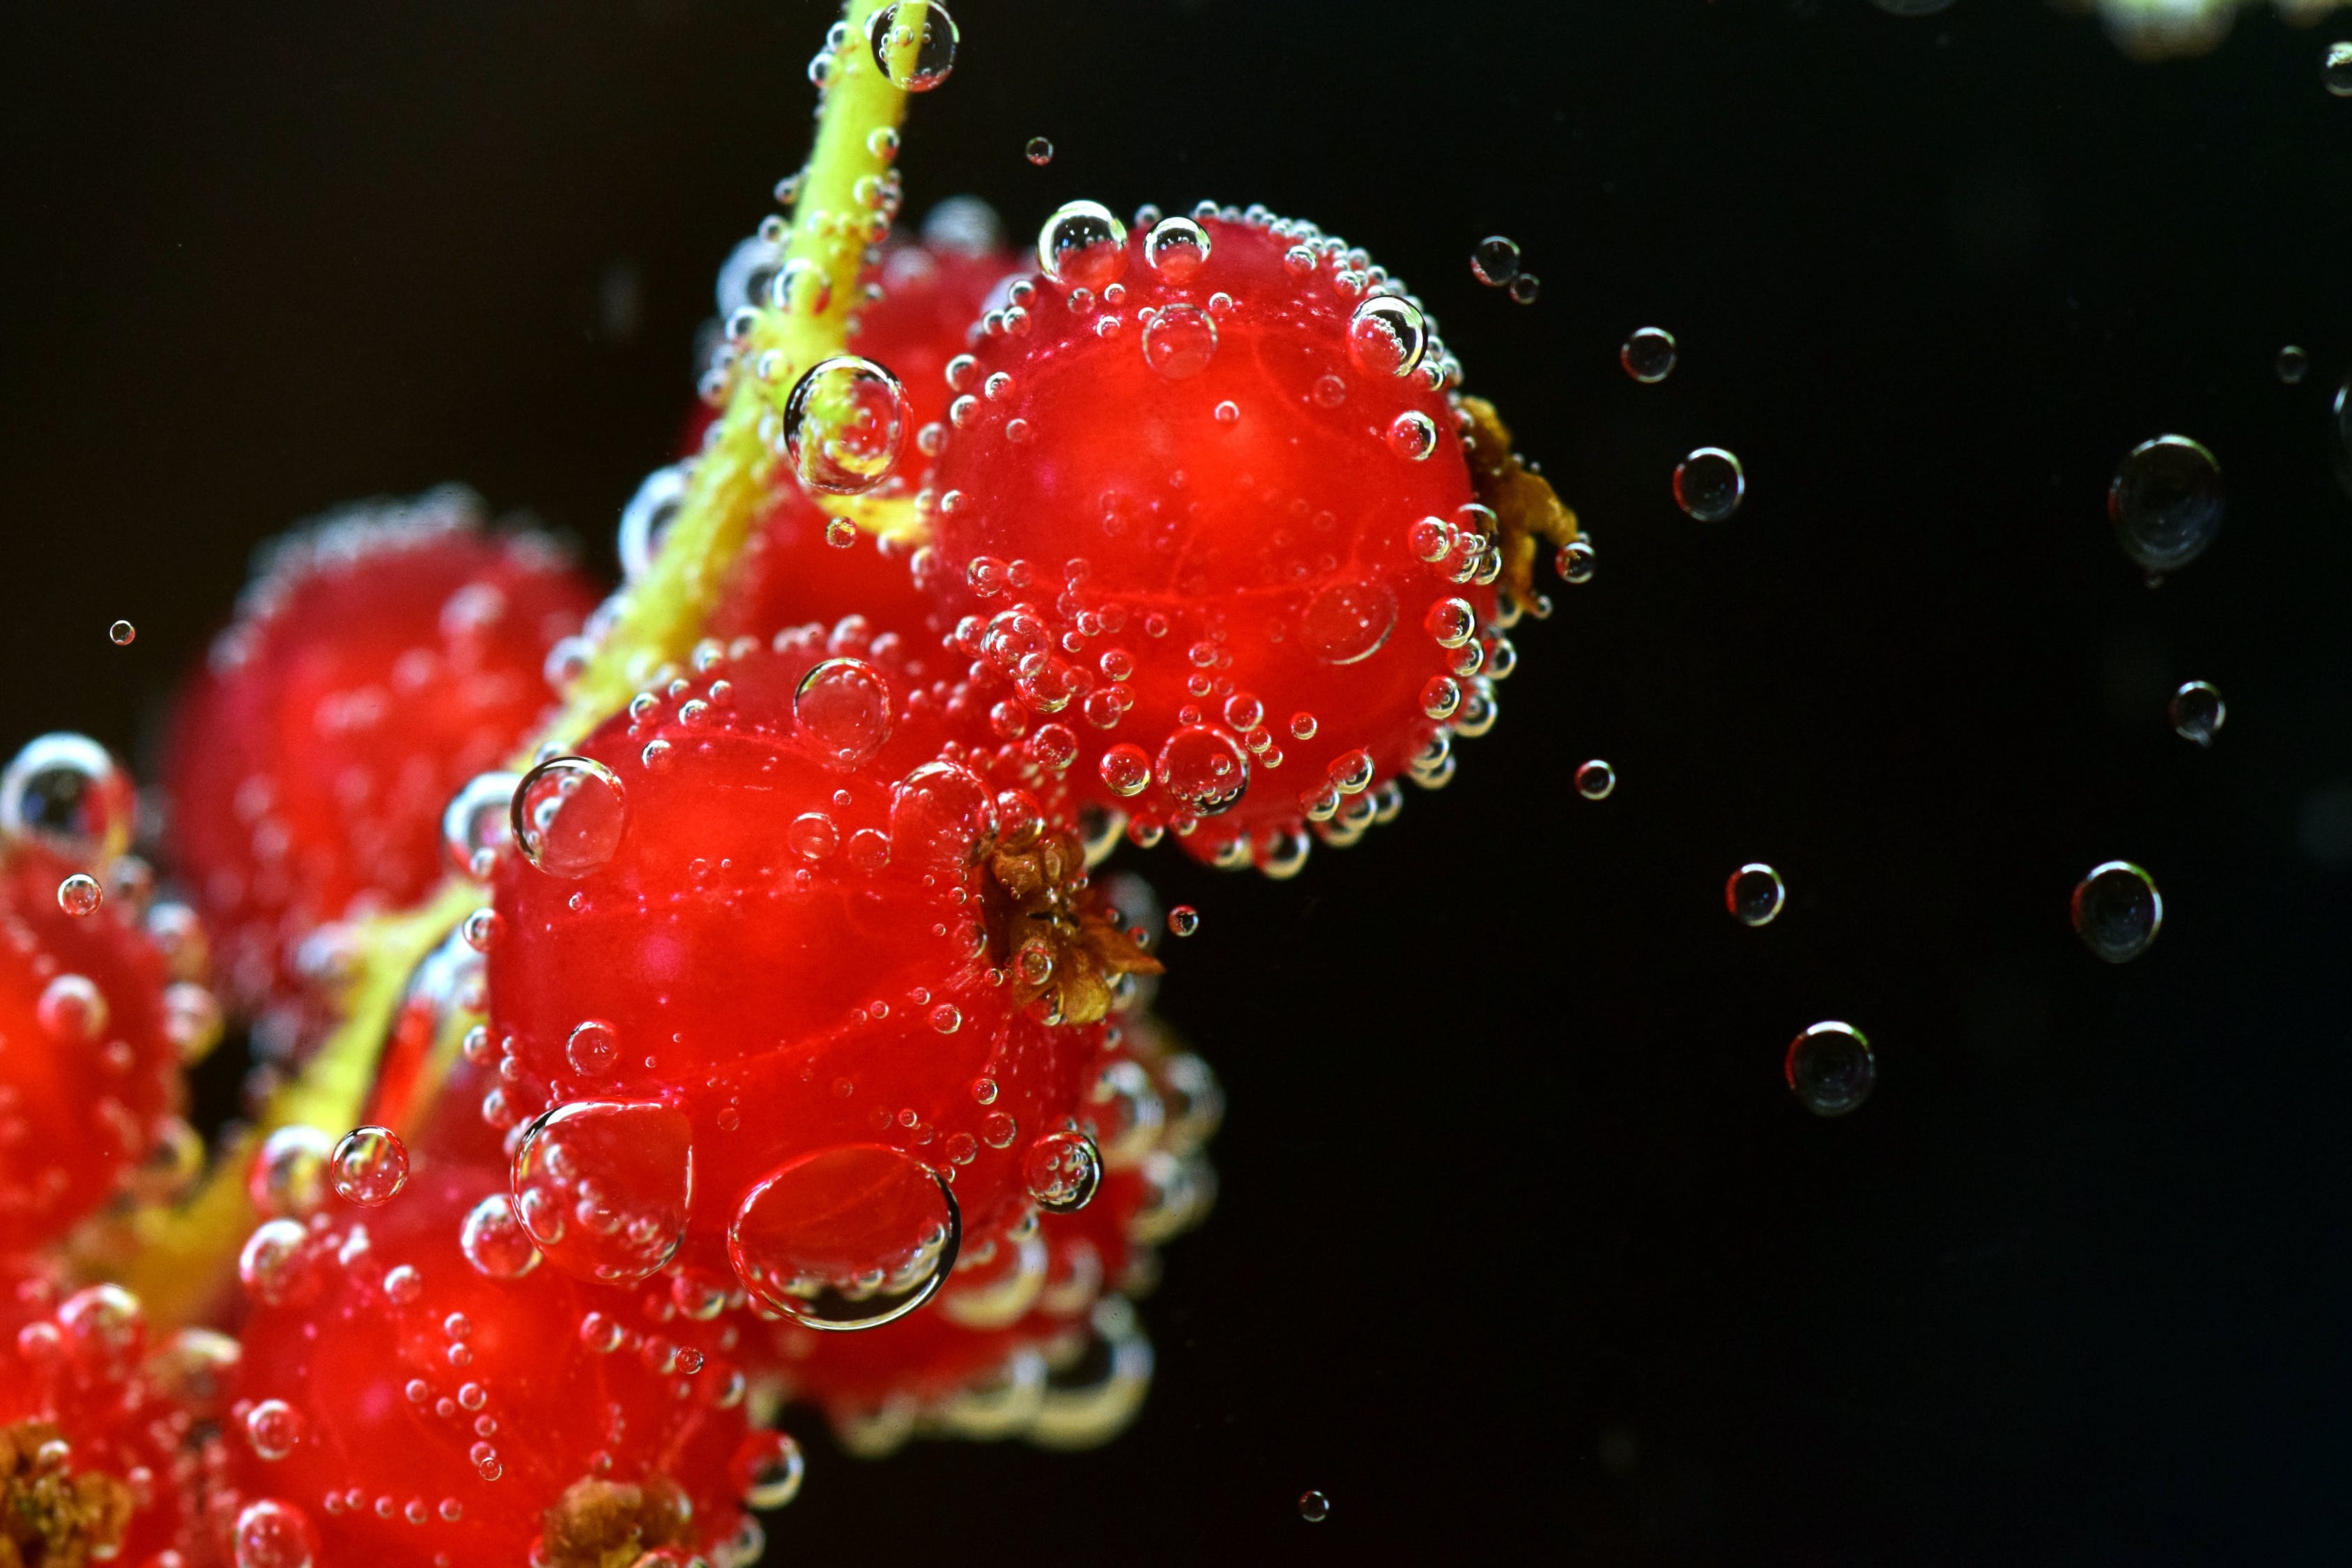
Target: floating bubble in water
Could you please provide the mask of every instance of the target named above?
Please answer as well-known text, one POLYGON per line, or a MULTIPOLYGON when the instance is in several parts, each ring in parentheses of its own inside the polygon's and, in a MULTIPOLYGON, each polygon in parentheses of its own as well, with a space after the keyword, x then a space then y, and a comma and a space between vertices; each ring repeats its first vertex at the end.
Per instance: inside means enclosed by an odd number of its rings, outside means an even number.
POLYGON ((2304 379, 2308 368, 2308 354, 2299 346, 2289 344, 2281 348, 2275 356, 2274 370, 2278 379, 2284 384, 2291 385, 2297 384, 2304 379))
POLYGON ((345 1201, 363 1206, 376 1206, 387 1202, 404 1187, 409 1173, 409 1153, 400 1138, 387 1128, 371 1125, 358 1128, 343 1136, 335 1148, 329 1167, 332 1189, 345 1201))
POLYGON ((1580 584, 1591 581, 1597 569, 1597 551, 1588 536, 1580 536, 1559 549, 1555 561, 1560 577, 1573 584, 1580 584))
POLYGON ((2323 80, 2328 93, 2340 98, 2352 97, 2352 42, 2338 41, 2329 44, 2323 59, 2323 80))
POLYGON ((70 916, 86 917, 95 913, 100 906, 103 899, 103 889, 96 879, 85 873, 75 873, 64 879, 58 886, 56 896, 60 908, 70 916))
POLYGON ((512 1180, 516 1214, 541 1253, 568 1273, 609 1283, 635 1284, 667 1266, 683 1239, 693 1185, 692 1127, 684 1113, 667 1105, 646 1101, 579 1101, 556 1108, 532 1122, 515 1158, 512 1180))
POLYGON ((42 841, 71 859, 100 865, 125 852, 131 842, 135 813, 134 793, 131 779, 104 748, 84 735, 54 731, 29 742, 0 774, 0 837, 42 841))
POLYGON ((1424 314, 1411 301, 1394 295, 1373 295, 1358 305, 1350 319, 1347 345, 1351 362, 1366 375, 1404 377, 1419 365, 1427 348, 1428 333, 1424 314))
POLYGON ((952 1268, 961 1243, 961 1217, 951 1189, 942 1178, 905 1152, 878 1144, 854 1144, 814 1152, 778 1168, 746 1193, 729 1231, 729 1253, 736 1273, 756 1300, 811 1328, 858 1331, 905 1317, 929 1299, 952 1268))
POLYGON ((1386 439, 1390 448, 1400 456, 1413 461, 1424 460, 1434 451, 1437 441, 1437 428, 1428 416, 1417 410, 1409 410, 1397 415, 1387 430, 1386 439))
POLYGON ((1508 297, 1517 304, 1527 305, 1534 303, 1540 295, 1540 280, 1534 273, 1522 271, 1511 280, 1507 289, 1508 297))
POLYGON ((1837 1116, 1854 1110, 1867 1098, 1874 1083, 1874 1059, 1864 1034, 1841 1021, 1817 1023, 1797 1036, 1790 1047, 1783 1065, 1788 1086, 1805 1108, 1819 1116, 1837 1116))
POLYGON ((1179 727, 1163 745, 1156 762, 1155 775, 1161 785, 1193 811, 1203 816, 1221 814, 1237 803, 1249 786, 1248 755, 1227 732, 1211 726, 1194 724, 1179 727))
POLYGON ((253 1300, 265 1305, 298 1305, 315 1292, 318 1282, 309 1245, 309 1231, 303 1224, 291 1218, 274 1218, 257 1226, 240 1251, 238 1268, 240 1281, 253 1300))
POLYGON ((795 383, 785 405, 782 426, 785 450, 803 488, 826 494, 855 495, 872 490, 887 478, 898 459, 906 432, 908 405, 902 386, 887 369, 856 355, 836 355, 819 362, 795 383))
POLYGON ((951 72, 960 39, 958 26, 945 6, 932 0, 927 5, 887 4, 873 14, 867 25, 867 39, 874 60, 886 79, 909 92, 929 91, 944 82, 951 72))
POLYGON ((1150 757, 1140 747, 1129 742, 1120 742, 1107 748, 1099 763, 1098 771, 1106 785, 1121 796, 1130 797, 1142 792, 1150 783, 1151 765, 1150 757))
POLYGON ((255 1403, 246 1413, 243 1424, 246 1436, 257 1457, 273 1462, 287 1458, 301 1439, 304 1423, 300 1414, 284 1401, 272 1398, 255 1403))
POLYGON ((498 856, 513 843, 511 810, 520 775, 499 772, 478 774, 459 789, 445 808, 442 820, 442 846, 445 858, 453 869, 478 880, 488 880, 494 870, 498 856))
POLYGON ((519 1279, 536 1268, 541 1257, 515 1212, 510 1195, 503 1191, 483 1198, 467 1215, 460 1229, 461 1248, 470 1264, 480 1274, 493 1279, 519 1279))
POLYGON ((633 583, 641 580, 650 569, 668 529, 683 506, 690 480, 691 466, 682 463, 658 468, 647 475, 622 512, 617 537, 617 551, 625 580, 633 583))
POLYGON ((279 1128, 269 1134, 255 1156, 247 1179, 247 1194, 256 1210, 267 1216, 302 1218, 318 1210, 327 1191, 326 1172, 335 1146, 329 1134, 314 1127, 299 1124, 279 1128))
POLYGON ((1054 144, 1048 138, 1038 136, 1029 139, 1024 149, 1024 156, 1033 165, 1044 166, 1051 163, 1055 153, 1054 144))
POLYGON ((790 1434, 780 1431, 753 1431, 743 1439, 734 1458, 732 1469, 739 1494, 746 1508, 765 1510, 785 1506, 795 1499, 803 1482, 805 1461, 800 1446, 790 1434))
POLYGON ((585 878, 611 862, 625 833, 628 817, 627 797, 619 778, 599 762, 578 756, 563 756, 539 764, 519 781, 512 793, 509 816, 513 838, 530 865, 548 874, 568 879, 585 878))
POLYGON ((1317 1490, 1307 1490, 1298 1498, 1297 1508, 1301 1519, 1311 1523, 1319 1523, 1328 1519, 1329 1512, 1329 1502, 1326 1495, 1317 1490))
POLYGON ((1477 281, 1489 287, 1507 287, 1518 274, 1521 262, 1521 249, 1515 240, 1497 234, 1483 239, 1475 247, 1470 258, 1470 269, 1477 281))
POLYGON ((246 1506, 236 1519, 233 1534, 235 1568, 312 1568, 315 1553, 314 1535, 309 1520, 299 1508, 273 1499, 264 1499, 246 1506))
POLYGON ((2147 950, 2161 928, 2163 910, 2161 896, 2147 871, 2133 863, 2117 860, 2096 865, 2074 889, 2070 911, 2075 931, 2095 954, 2112 964, 2128 962, 2147 950))
POLYGON ((1656 384, 1667 378, 1675 368, 1678 359, 1678 346, 1675 336, 1664 328, 1643 327, 1633 331, 1621 349, 1621 365, 1633 379, 1645 384, 1656 384))
POLYGON ((118 620, 110 626, 110 640, 116 646, 129 646, 136 639, 136 627, 127 620, 118 620))
POLYGON ((1099 203, 1079 199, 1064 205, 1049 216, 1041 228, 1036 247, 1041 271, 1066 288, 1085 288, 1098 292, 1123 275, 1129 263, 1126 225, 1099 203))
POLYGON ((1164 218, 1150 229, 1143 246, 1146 262, 1171 282, 1182 284, 1198 273, 1211 257, 1212 238, 1203 227, 1191 217, 1177 216, 1164 218))
POLYGON ((1770 923, 1783 909, 1785 891, 1782 880, 1775 868, 1765 863, 1750 863, 1738 868, 1727 881, 1725 896, 1727 910, 1744 924, 1756 928, 1770 923))
POLYGON ((1580 765, 1574 775, 1574 787, 1580 795, 1589 800, 1598 801, 1607 798, 1616 786, 1616 776, 1612 766, 1605 761, 1594 758, 1580 765))
POLYGON ((802 732, 821 747, 827 761, 839 768, 856 768, 881 750, 890 737, 892 696, 887 679, 872 665, 853 658, 836 658, 819 662, 802 678, 793 699, 793 716, 802 732))
POLYGON ((1218 333, 1213 318, 1203 308, 1179 301, 1161 307, 1144 329, 1140 341, 1145 360, 1153 371, 1169 380, 1184 380, 1198 375, 1208 367, 1217 350, 1218 333))
POLYGON ((1345 582, 1323 587, 1309 600, 1301 616, 1297 639, 1309 653, 1326 664, 1343 666, 1357 663, 1378 652, 1391 635, 1398 616, 1394 593, 1382 582, 1345 582))
POLYGON ((1167 926, 1171 935, 1181 938, 1193 934, 1199 928, 1200 917, 1196 909, 1187 905, 1179 905, 1171 910, 1167 918, 1167 926))
POLYGON ((2165 435, 2138 445, 2123 459, 2110 486, 2107 509, 2120 545, 2131 559, 2152 573, 2168 572, 2191 562, 2209 546, 2223 518, 2224 496, 2220 468, 2212 454, 2197 441, 2177 435, 2165 435))
POLYGON ((1029 1196, 1048 1213, 1075 1214, 1087 1205, 1099 1185, 1103 1166, 1101 1154, 1093 1139, 1078 1131, 1060 1131, 1043 1135, 1033 1142, 1024 1156, 1024 1174, 1029 1196))
POLYGON ((2188 681, 2179 686, 2168 705, 2168 717, 2176 732, 2201 746, 2210 746, 2226 721, 2226 707, 2218 688, 2205 681, 2188 681))
POLYGON ((1727 450, 1710 447, 1695 449, 1677 465, 1673 475, 1673 494, 1679 508, 1696 520, 1710 523, 1726 520, 1735 513, 1744 499, 1745 484, 1744 468, 1738 458, 1727 450))

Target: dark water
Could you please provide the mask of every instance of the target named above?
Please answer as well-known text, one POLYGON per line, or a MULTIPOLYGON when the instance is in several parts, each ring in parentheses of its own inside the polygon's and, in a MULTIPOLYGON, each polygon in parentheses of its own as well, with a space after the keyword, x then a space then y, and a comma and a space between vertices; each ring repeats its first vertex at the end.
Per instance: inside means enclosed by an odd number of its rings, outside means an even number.
MULTIPOLYGON (((803 1499, 772 1523, 772 1563, 2334 1563, 2352 1546, 2352 1271, 2345 1262, 2352 1180, 2352 510, 2332 479, 2326 402, 2352 354, 2352 107, 2321 89, 2325 42, 2254 12, 2205 60, 2132 65, 2086 19, 2000 0, 1906 22, 1852 0, 1408 5, 967 0, 955 77, 918 106, 902 159, 912 203, 977 191, 1024 233, 1061 199, 1267 202, 1367 245, 1441 313, 1448 341, 1595 532, 1601 573, 1524 632, 1496 733, 1463 746, 1458 782, 1284 888, 1144 860, 1204 921, 1163 996, 1230 1089, 1217 1215, 1172 1248, 1148 1314, 1161 1372, 1140 1425, 1096 1454, 926 1445, 867 1466, 817 1439, 803 1499), (2211 551, 2150 593, 2107 531, 2104 489, 2128 447, 2173 430, 2219 455, 2231 508, 2211 551), (2067 928, 2074 880, 2116 857, 2149 867, 2167 899, 2163 934, 2135 963, 2100 963, 2067 928), (1877 1049, 1874 1096, 1843 1121, 1807 1116, 1779 1078, 1790 1037, 1822 1018, 1851 1020, 1877 1049), (1702 444, 1738 453, 1749 491, 1735 519, 1703 527, 1672 507, 1673 464, 1702 444), (1524 309, 1470 279, 1470 247, 1497 229, 1519 239, 1544 292, 1524 309), (1760 931, 1725 915, 1722 880, 1748 859, 1781 869, 1789 908, 1760 931), (2210 752, 2168 732, 2165 700, 2187 679, 2220 686, 2230 720, 2210 752), (1673 378, 1639 387, 1614 363, 1625 333, 1654 321, 1681 339, 1673 378), (1578 799, 1569 775, 1592 755, 1619 770, 1608 801, 1578 799), (2272 374, 2284 342, 2311 351, 2302 385, 2272 374)), ((713 270, 803 151, 823 5, 762 0, 209 6, 21 0, 0 16, 0 435, 10 556, 10 738, 68 725, 135 751, 265 535, 337 500, 460 479, 609 552, 616 509, 673 440, 713 270)))

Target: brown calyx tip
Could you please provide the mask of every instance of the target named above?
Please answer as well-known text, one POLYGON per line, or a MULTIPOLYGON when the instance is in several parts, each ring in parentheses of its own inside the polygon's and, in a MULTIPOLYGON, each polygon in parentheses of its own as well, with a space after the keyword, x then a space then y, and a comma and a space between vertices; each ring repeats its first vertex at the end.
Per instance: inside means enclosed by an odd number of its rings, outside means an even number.
POLYGON ((1523 608, 1540 616, 1545 600, 1533 588, 1533 573, 1538 539, 1563 548, 1580 536, 1578 520, 1543 477, 1528 469, 1512 446, 1511 436, 1491 402, 1465 394, 1458 402, 1469 418, 1472 444, 1467 455, 1476 500, 1496 514, 1504 566, 1500 579, 1523 608))
POLYGON ((1114 911, 1089 893, 1083 849, 1074 834, 1055 830, 1024 843, 1000 844, 986 865, 993 890, 989 904, 996 952, 1010 972, 1016 1009, 1044 998, 1053 1022, 1083 1025, 1098 1021, 1110 1012, 1114 999, 1113 982, 1123 973, 1160 973, 1163 968, 1117 921, 1114 911))
POLYGON ((58 1428, 46 1422, 26 1421, 0 1427, 0 1568, 78 1568, 113 1558, 119 1552, 134 1507, 131 1490, 121 1479, 100 1473, 68 1474, 69 1451, 58 1428))
POLYGON ((667 1546, 692 1547, 691 1506, 682 1489, 665 1476, 654 1473, 639 1484, 618 1483, 587 1477, 572 1483, 543 1517, 543 1559, 546 1568, 631 1568, 645 1553, 667 1546))

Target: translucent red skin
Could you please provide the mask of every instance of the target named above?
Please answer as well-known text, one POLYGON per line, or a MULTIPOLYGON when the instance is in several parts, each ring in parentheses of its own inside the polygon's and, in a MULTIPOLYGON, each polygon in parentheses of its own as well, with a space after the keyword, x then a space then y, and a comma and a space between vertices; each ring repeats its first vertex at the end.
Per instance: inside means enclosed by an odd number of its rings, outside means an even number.
POLYGON ((893 738, 865 766, 843 771, 822 760, 792 720, 793 689, 824 651, 822 642, 732 658, 646 721, 612 720, 579 748, 622 779, 631 821, 614 862, 578 881, 550 876, 512 853, 502 858, 494 886, 503 932, 489 955, 490 1030, 520 1069, 502 1089, 524 1121, 546 1105, 586 1100, 656 1100, 681 1110, 693 1123, 694 1196, 681 1261, 727 1273, 727 1234, 743 1194, 781 1164, 812 1151, 849 1143, 887 1143, 952 1176, 967 1247, 1008 1221, 1025 1199, 1020 1158, 1026 1142, 1076 1109, 1101 1026, 1050 1026, 1013 1004, 980 916, 984 881, 979 866, 894 843, 888 866, 871 874, 850 864, 854 834, 890 828, 894 785, 947 745, 936 708, 915 668, 880 650, 866 650, 897 693, 893 738), (566 1060, 571 1030, 592 1017, 616 1026, 620 1059, 591 1079, 566 1060), (794 818, 816 810, 836 822, 841 848, 813 865, 788 838, 794 818), (676 716, 683 701, 709 699, 714 679, 730 686, 730 700, 690 726, 676 716), (984 1141, 989 1117, 1013 1116, 1021 1135, 1002 1151, 984 1141), (674 746, 667 764, 649 770, 642 752, 656 738, 674 746), (943 1034, 929 1016, 942 1004, 958 1009, 960 1026, 943 1034), (994 1101, 982 1105, 973 1087, 984 1076, 997 1085, 994 1101))
POLYGON ((162 996, 168 978, 163 959, 145 933, 113 902, 83 918, 66 914, 57 901, 58 883, 81 868, 35 843, 12 847, 0 869, 0 1256, 53 1240, 114 1193, 122 1175, 152 1149, 164 1118, 179 1110, 184 1097, 178 1050, 165 1032, 162 996), (70 973, 90 979, 106 1003, 107 1027, 93 1039, 59 1038, 41 1024, 37 1007, 53 978, 70 973))
POLYGON ((285 545, 278 564, 257 582, 179 703, 163 757, 170 848, 213 934, 217 962, 233 996, 249 1006, 293 986, 293 948, 322 922, 404 907, 420 900, 443 872, 438 822, 451 794, 478 773, 507 763, 552 701, 542 668, 551 644, 579 627, 599 595, 545 540, 465 526, 432 526, 404 517, 330 523, 285 545), (507 607, 502 616, 469 629, 443 626, 445 605, 468 586, 497 591, 507 607), (381 717, 358 723, 373 701, 381 717), (334 552, 312 547, 332 536, 334 552))
POLYGON ((523 1563, 542 1533, 542 1514, 573 1481, 591 1476, 629 1484, 658 1472, 684 1488, 692 1501, 698 1544, 707 1549, 734 1536, 742 1516, 730 1468, 749 1429, 740 1400, 725 1404, 733 1372, 724 1327, 678 1316, 661 1284, 635 1291, 579 1282, 542 1265, 520 1280, 488 1279, 467 1262, 458 1244, 462 1218, 478 1198, 504 1188, 497 1169, 422 1171, 389 1205, 363 1212, 337 1203, 319 1250, 316 1297, 289 1305, 255 1304, 246 1321, 225 1475, 236 1507, 270 1497, 301 1509, 318 1541, 318 1563, 523 1563), (659 1335, 707 1356, 692 1376, 656 1374, 632 1346, 602 1354, 583 1343, 580 1322, 598 1310, 638 1336, 659 1335), (262 1460, 245 1435, 243 1413, 265 1399, 284 1400, 302 1416, 302 1438, 285 1458, 262 1460), (387 1300, 381 1283, 391 1268, 405 1264, 422 1275, 423 1291, 408 1305, 387 1300), (450 1313, 466 1315, 468 1364, 451 1364, 450 1313), (503 1473, 486 1480, 469 1455, 477 1441, 491 1443, 503 1473), (438 1411, 471 1381, 488 1394, 479 1410, 438 1411), (366 1233, 363 1255, 346 1268, 334 1256, 356 1226, 366 1233), (363 1506, 328 1510, 324 1499, 357 1488, 363 1506), (412 1525, 404 1513, 412 1498, 425 1501, 428 1521, 412 1525), (411 1378, 431 1385, 421 1405, 404 1393, 411 1378), (461 1504, 458 1521, 441 1518, 443 1498, 461 1504), (375 1512, 379 1496, 393 1500, 389 1521, 375 1512), (486 1415, 497 1428, 485 1438, 475 1425, 486 1415))
POLYGON ((114 1561, 125 1568, 152 1568, 159 1553, 176 1549, 185 1568, 201 1568, 216 1561, 200 1521, 199 1476, 204 1467, 204 1447, 194 1433, 197 1413, 174 1399, 143 1368, 148 1347, 143 1333, 121 1350, 77 1338, 57 1314, 65 1294, 47 1269, 28 1259, 0 1257, 0 1428, 26 1421, 54 1424, 71 1446, 70 1472, 108 1474, 130 1486, 135 1506, 114 1561), (43 1322, 55 1329, 62 1355, 53 1360, 30 1352, 22 1331, 43 1322))
MULTIPOLYGON (((1356 300, 1335 292, 1327 270, 1302 281, 1284 269, 1285 241, 1246 225, 1210 220, 1211 258, 1186 284, 1170 286, 1141 260, 1141 235, 1130 239, 1118 335, 1101 339, 1093 325, 1104 310, 1071 310, 1066 287, 1040 278, 1027 331, 985 337, 963 388, 976 395, 998 371, 1013 377, 1009 396, 979 400, 968 426, 953 430, 925 483, 935 494, 936 568, 926 578, 952 614, 991 616, 1019 601, 1035 607, 1062 639, 1080 608, 1125 612, 1120 632, 1086 637, 1071 661, 1098 688, 1100 654, 1116 647, 1133 657, 1135 708, 1108 731, 1086 721, 1076 701, 1062 715, 1081 742, 1067 780, 1080 799, 1166 823, 1184 807, 1158 784, 1130 799, 1104 785, 1097 766, 1108 745, 1132 742, 1154 759, 1188 703, 1216 725, 1228 692, 1255 694, 1284 765, 1254 761, 1248 792, 1181 841, 1203 859, 1232 841, 1301 826, 1300 793, 1319 785, 1332 762, 1357 747, 1370 752, 1377 779, 1397 775, 1441 725, 1423 713, 1422 688, 1450 666, 1422 624, 1432 602, 1461 596, 1485 626, 1496 617, 1493 590, 1454 584, 1408 550, 1407 531, 1425 515, 1451 521, 1474 494, 1448 400, 1416 379, 1368 375, 1349 363, 1346 331, 1356 300), (1316 590, 1341 582, 1377 582, 1395 596, 1395 626, 1379 653, 1342 667, 1321 662, 1298 647, 1299 616, 1316 590), (1145 363, 1137 313, 1144 307, 1203 302, 1219 290, 1234 298, 1207 368, 1189 380, 1166 380, 1145 363), (978 557, 1032 563, 1038 585, 990 597, 976 593, 969 570, 978 557), (1418 462, 1391 450, 1384 433, 1407 410, 1425 414, 1439 433, 1435 450, 1418 462), (1219 686, 1205 699, 1187 691, 1192 646, 1223 633, 1231 660, 1204 672, 1219 686), (1345 383, 1345 402, 1327 408, 1314 390, 1327 374, 1345 383), (1085 582, 1060 605, 1066 562, 1087 562, 1085 582), (1106 531, 1104 496, 1122 496, 1126 521, 1106 531), (1318 721, 1311 741, 1293 736, 1289 720, 1302 710, 1318 721), (1005 428, 1017 416, 1032 427, 1027 442, 1011 441, 1005 428), (1164 636, 1150 636, 1145 622, 1155 612, 1168 619, 1164 636), (1213 415, 1229 399, 1241 412, 1229 425, 1213 415)), ((985 681, 981 709, 1011 686, 985 681)))

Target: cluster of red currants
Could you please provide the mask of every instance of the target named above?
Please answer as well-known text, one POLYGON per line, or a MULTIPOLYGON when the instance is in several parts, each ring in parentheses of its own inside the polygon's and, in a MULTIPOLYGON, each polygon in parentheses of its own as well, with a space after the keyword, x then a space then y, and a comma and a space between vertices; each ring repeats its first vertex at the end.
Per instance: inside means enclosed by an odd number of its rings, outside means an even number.
MULTIPOLYGON (((833 398, 846 424, 781 431, 765 508, 695 648, 569 749, 528 752, 552 703, 614 626, 691 483, 698 451, 649 479, 623 521, 624 585, 604 607, 560 548, 525 527, 492 527, 461 491, 352 510, 278 545, 182 703, 164 761, 160 854, 184 901, 158 900, 134 844, 131 785, 102 750, 71 736, 36 742, 0 786, 0 1563, 295 1568, 320 1563, 748 1564, 802 1470, 781 1406, 815 1405, 853 1451, 882 1452, 916 1432, 1082 1445, 1118 1430, 1141 1400, 1151 1356, 1129 1301, 1155 1279, 1155 1250, 1210 1204, 1216 1081, 1150 1014, 1162 910, 1134 875, 1095 871, 1122 837, 1282 878, 1398 810, 1403 780, 1443 785, 1454 740, 1491 725, 1538 539, 1574 532, 1406 293, 1359 248, 1254 207, 1118 218, 1078 202, 1047 222, 1031 271, 963 220, 878 249, 833 398), (171 1312, 100 1283, 203 1163, 178 1076, 221 1032, 215 993, 251 1025, 255 1134, 225 1139, 243 1244, 233 1279, 184 1279, 171 1312), (409 976, 352 1131, 278 1116, 337 1026, 368 921, 430 908, 470 885, 474 911, 409 976), (883 543, 837 516, 853 491, 919 522, 883 543)), ((767 299, 782 256, 754 241, 722 279, 722 306, 767 299)), ((713 385, 756 372, 721 342, 713 385)))

